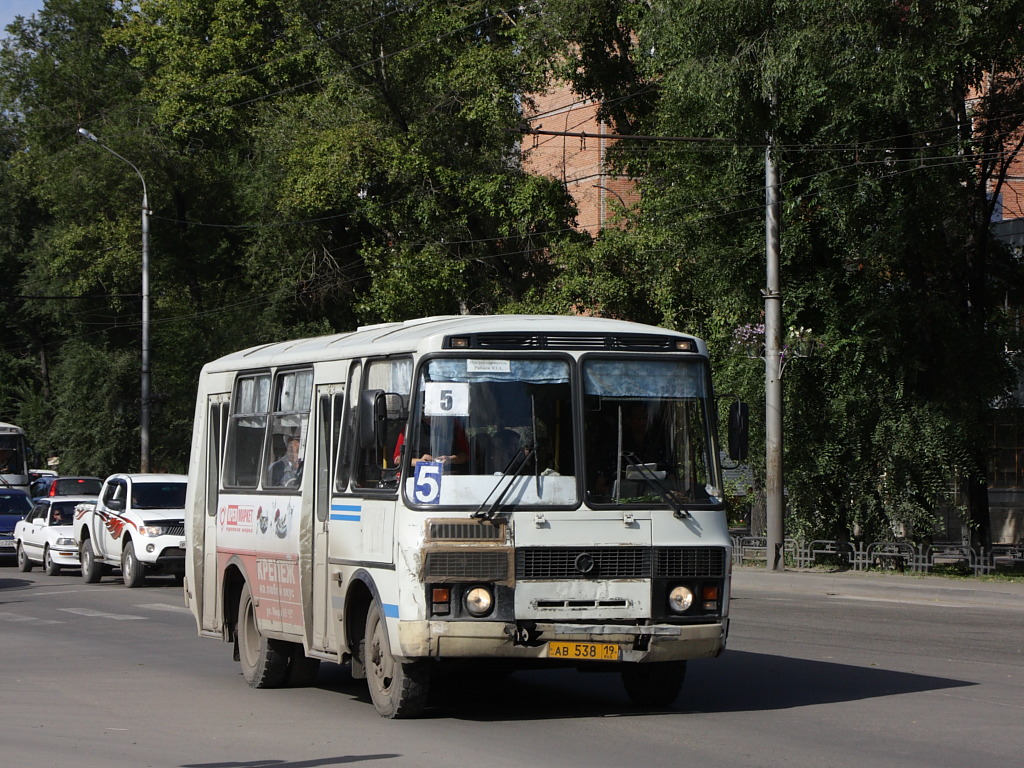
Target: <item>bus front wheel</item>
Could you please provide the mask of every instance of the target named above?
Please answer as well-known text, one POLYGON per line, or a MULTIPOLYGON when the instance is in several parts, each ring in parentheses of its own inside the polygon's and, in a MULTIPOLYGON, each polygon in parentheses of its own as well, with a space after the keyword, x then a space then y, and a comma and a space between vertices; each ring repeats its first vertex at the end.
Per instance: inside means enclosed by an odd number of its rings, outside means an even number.
POLYGON ((686 661, 674 661, 676 662, 644 663, 630 664, 622 668, 621 676, 626 693, 634 704, 641 707, 659 709, 669 707, 680 695, 686 672, 686 661))
POLYGON ((378 713, 383 717, 391 719, 414 717, 421 713, 426 703, 430 674, 426 662, 401 662, 395 659, 390 650, 386 625, 379 603, 373 602, 367 615, 363 660, 370 697, 378 713))
POLYGON ((273 688, 282 687, 286 682, 290 658, 287 643, 265 637, 260 633, 256 622, 255 607, 247 582, 243 587, 240 596, 236 632, 239 658, 243 675, 247 683, 254 688, 273 688))

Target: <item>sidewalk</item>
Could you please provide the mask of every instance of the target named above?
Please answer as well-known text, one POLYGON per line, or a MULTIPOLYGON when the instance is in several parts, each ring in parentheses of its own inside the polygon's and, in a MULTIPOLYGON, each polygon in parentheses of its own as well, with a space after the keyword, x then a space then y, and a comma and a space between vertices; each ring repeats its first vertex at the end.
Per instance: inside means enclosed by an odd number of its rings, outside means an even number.
POLYGON ((934 576, 919 576, 890 573, 856 572, 852 571, 788 570, 778 573, 769 573, 764 568, 741 566, 733 568, 732 594, 738 598, 759 592, 808 593, 843 598, 917 602, 935 605, 964 606, 973 605, 1024 611, 1024 582, 1012 582, 960 580, 934 576))

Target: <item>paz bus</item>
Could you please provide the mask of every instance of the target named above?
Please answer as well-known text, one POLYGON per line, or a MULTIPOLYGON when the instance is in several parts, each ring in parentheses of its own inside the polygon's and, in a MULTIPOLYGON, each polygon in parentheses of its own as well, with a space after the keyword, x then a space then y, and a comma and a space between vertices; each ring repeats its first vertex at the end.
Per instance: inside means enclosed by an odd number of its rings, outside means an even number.
POLYGON ((680 693, 688 659, 716 657, 726 648, 731 564, 711 378, 705 342, 691 336, 647 325, 590 316, 441 316, 370 326, 349 333, 262 345, 205 364, 198 386, 186 507, 186 599, 201 635, 231 643, 248 685, 263 688, 312 683, 321 660, 351 665, 352 677, 366 680, 373 705, 383 717, 414 717, 424 708, 432 672, 448 661, 525 667, 563 666, 619 672, 629 698, 643 706, 669 706, 680 693))
POLYGON ((0 422, 0 487, 18 489, 28 491, 31 480, 29 472, 29 451, 23 429, 12 424, 0 422))

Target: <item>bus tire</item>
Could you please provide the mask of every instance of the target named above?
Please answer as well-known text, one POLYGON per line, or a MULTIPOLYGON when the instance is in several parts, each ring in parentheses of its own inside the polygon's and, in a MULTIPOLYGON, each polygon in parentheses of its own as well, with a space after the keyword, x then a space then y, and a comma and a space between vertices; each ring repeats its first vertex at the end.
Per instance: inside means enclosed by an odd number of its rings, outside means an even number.
POLYGON ((237 631, 239 658, 243 675, 249 686, 257 689, 282 687, 286 682, 290 657, 287 647, 288 643, 267 638, 260 633, 255 619, 255 607, 248 584, 244 583, 239 601, 237 631))
POLYGON ((122 552, 121 563, 121 568, 124 585, 129 588, 134 588, 142 586, 145 582, 146 578, 146 568, 144 564, 139 561, 133 543, 130 539, 126 542, 122 552))
POLYGON ((29 559, 23 548, 21 542, 19 542, 17 548, 17 561, 18 571, 26 573, 31 572, 33 568, 33 564, 29 559))
POLYGON ((81 541, 80 550, 80 564, 82 577, 86 583, 95 583, 99 582, 103 574, 102 566, 97 560, 89 537, 81 541))
POLYGON ((654 709, 668 708, 679 697, 685 677, 686 669, 686 661, 676 661, 674 662, 648 663, 636 663, 627 665, 622 668, 621 675, 625 690, 631 701, 637 706, 654 709))
POLYGON ((44 550, 43 563, 43 567, 47 575, 54 576, 58 575, 61 570, 61 566, 54 562, 51 551, 48 546, 44 550))
POLYGON ((410 718, 419 715, 425 707, 429 686, 430 672, 425 662, 400 662, 395 659, 390 650, 386 625, 379 603, 373 602, 367 614, 364 650, 364 662, 368 687, 371 699, 378 713, 383 717, 390 719, 410 718))

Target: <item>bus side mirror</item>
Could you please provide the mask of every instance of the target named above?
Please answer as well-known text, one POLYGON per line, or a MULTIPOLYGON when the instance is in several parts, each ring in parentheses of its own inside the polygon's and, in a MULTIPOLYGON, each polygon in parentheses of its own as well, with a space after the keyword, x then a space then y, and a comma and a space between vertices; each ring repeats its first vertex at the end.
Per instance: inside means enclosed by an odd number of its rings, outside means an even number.
POLYGON ((748 455, 749 443, 749 405, 738 400, 730 404, 728 427, 728 456, 735 461, 745 461, 748 455))
POLYGON ((360 393, 359 410, 359 439, 362 449, 371 449, 383 445, 385 434, 385 424, 387 417, 387 401, 383 390, 365 390, 360 393))

